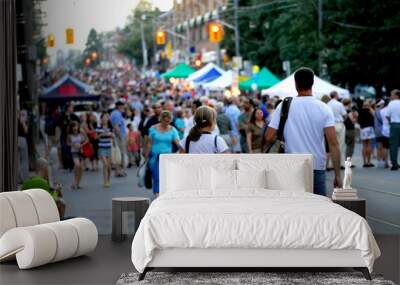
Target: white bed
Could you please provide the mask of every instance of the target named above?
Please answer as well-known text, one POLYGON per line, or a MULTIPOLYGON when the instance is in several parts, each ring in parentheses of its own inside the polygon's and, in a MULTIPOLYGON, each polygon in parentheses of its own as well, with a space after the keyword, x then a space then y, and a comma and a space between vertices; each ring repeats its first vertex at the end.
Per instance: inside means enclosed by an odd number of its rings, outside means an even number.
POLYGON ((351 267, 364 269, 363 273, 367 278, 372 270, 374 261, 381 253, 365 219, 321 196, 312 194, 312 157, 308 155, 214 155, 162 155, 160 162, 160 197, 153 202, 141 223, 132 243, 132 262, 143 278, 147 270, 157 267, 235 267, 239 268, 260 267, 351 267))

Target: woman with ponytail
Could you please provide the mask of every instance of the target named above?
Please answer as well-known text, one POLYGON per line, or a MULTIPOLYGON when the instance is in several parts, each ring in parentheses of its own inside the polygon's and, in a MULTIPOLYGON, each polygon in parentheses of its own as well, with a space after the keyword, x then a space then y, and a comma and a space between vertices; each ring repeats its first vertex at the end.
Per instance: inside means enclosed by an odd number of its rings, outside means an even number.
POLYGON ((220 137, 213 134, 212 133, 216 125, 216 112, 212 108, 205 106, 200 106, 196 111, 194 115, 194 125, 191 129, 188 136, 182 140, 181 140, 180 144, 185 153, 228 153, 229 149, 225 141, 220 137))

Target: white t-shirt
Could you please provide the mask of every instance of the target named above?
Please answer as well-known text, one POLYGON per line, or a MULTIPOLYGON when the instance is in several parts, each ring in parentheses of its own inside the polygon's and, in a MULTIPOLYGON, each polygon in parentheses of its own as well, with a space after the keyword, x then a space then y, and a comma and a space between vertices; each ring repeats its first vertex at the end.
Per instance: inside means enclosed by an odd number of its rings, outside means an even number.
MULTIPOLYGON (((309 153, 313 154, 314 160, 314 170, 326 170, 326 154, 324 138, 324 129, 328 127, 334 126, 334 117, 332 111, 327 105, 313 97, 308 96, 306 97, 294 97, 290 106, 288 118, 286 122, 284 130, 285 146, 285 153, 309 153)), ((269 127, 277 130, 279 125, 282 103, 280 103, 273 115, 269 127)))
POLYGON ((387 111, 387 117, 391 118, 390 119, 390 123, 400 123, 400 100, 394 100, 389 103, 387 111))
POLYGON ((344 116, 348 115, 343 104, 335 99, 331 99, 328 103, 327 105, 330 107, 333 113, 334 117, 335 123, 343 123, 344 119, 344 116))
POLYGON ((390 126, 387 114, 388 106, 387 106, 380 110, 380 114, 382 118, 382 135, 385 137, 390 137, 390 126))
MULTIPOLYGON (((195 142, 191 140, 189 147, 189 153, 222 153, 228 150, 229 149, 225 141, 221 137, 217 136, 217 139, 216 144, 215 142, 215 138, 216 136, 213 134, 202 134, 199 140, 195 142)), ((180 141, 180 144, 183 149, 185 149, 186 139, 186 137, 180 141)))

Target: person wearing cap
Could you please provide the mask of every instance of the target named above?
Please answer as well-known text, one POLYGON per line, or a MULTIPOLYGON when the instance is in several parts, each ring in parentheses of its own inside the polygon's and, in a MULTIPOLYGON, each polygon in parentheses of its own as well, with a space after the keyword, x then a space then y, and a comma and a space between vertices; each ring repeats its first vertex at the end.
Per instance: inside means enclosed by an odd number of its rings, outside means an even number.
POLYGON ((111 113, 110 118, 115 136, 115 139, 121 153, 121 164, 116 166, 115 177, 123 177, 127 175, 124 170, 126 159, 127 154, 126 141, 126 132, 125 121, 123 115, 125 109, 125 105, 122 101, 117 101, 115 110, 111 113))
POLYGON ((390 157, 392 165, 391 170, 395 171, 399 169, 398 156, 398 150, 400 143, 400 90, 396 89, 391 92, 390 102, 387 108, 386 115, 389 121, 390 125, 390 137, 389 141, 390 145, 390 157))

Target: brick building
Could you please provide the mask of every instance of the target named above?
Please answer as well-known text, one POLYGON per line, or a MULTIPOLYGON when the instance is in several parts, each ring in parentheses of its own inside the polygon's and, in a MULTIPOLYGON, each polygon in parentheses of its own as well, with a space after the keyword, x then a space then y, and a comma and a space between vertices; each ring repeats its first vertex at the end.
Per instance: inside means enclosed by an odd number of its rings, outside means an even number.
POLYGON ((174 0, 173 7, 171 10, 159 16, 157 23, 157 28, 166 31, 167 35, 167 42, 171 40, 173 55, 171 62, 173 63, 187 59, 188 51, 190 51, 190 58, 191 62, 198 57, 204 63, 217 60, 217 44, 209 42, 208 33, 208 24, 213 21, 217 20, 222 13, 227 10, 227 6, 228 0, 174 0))

